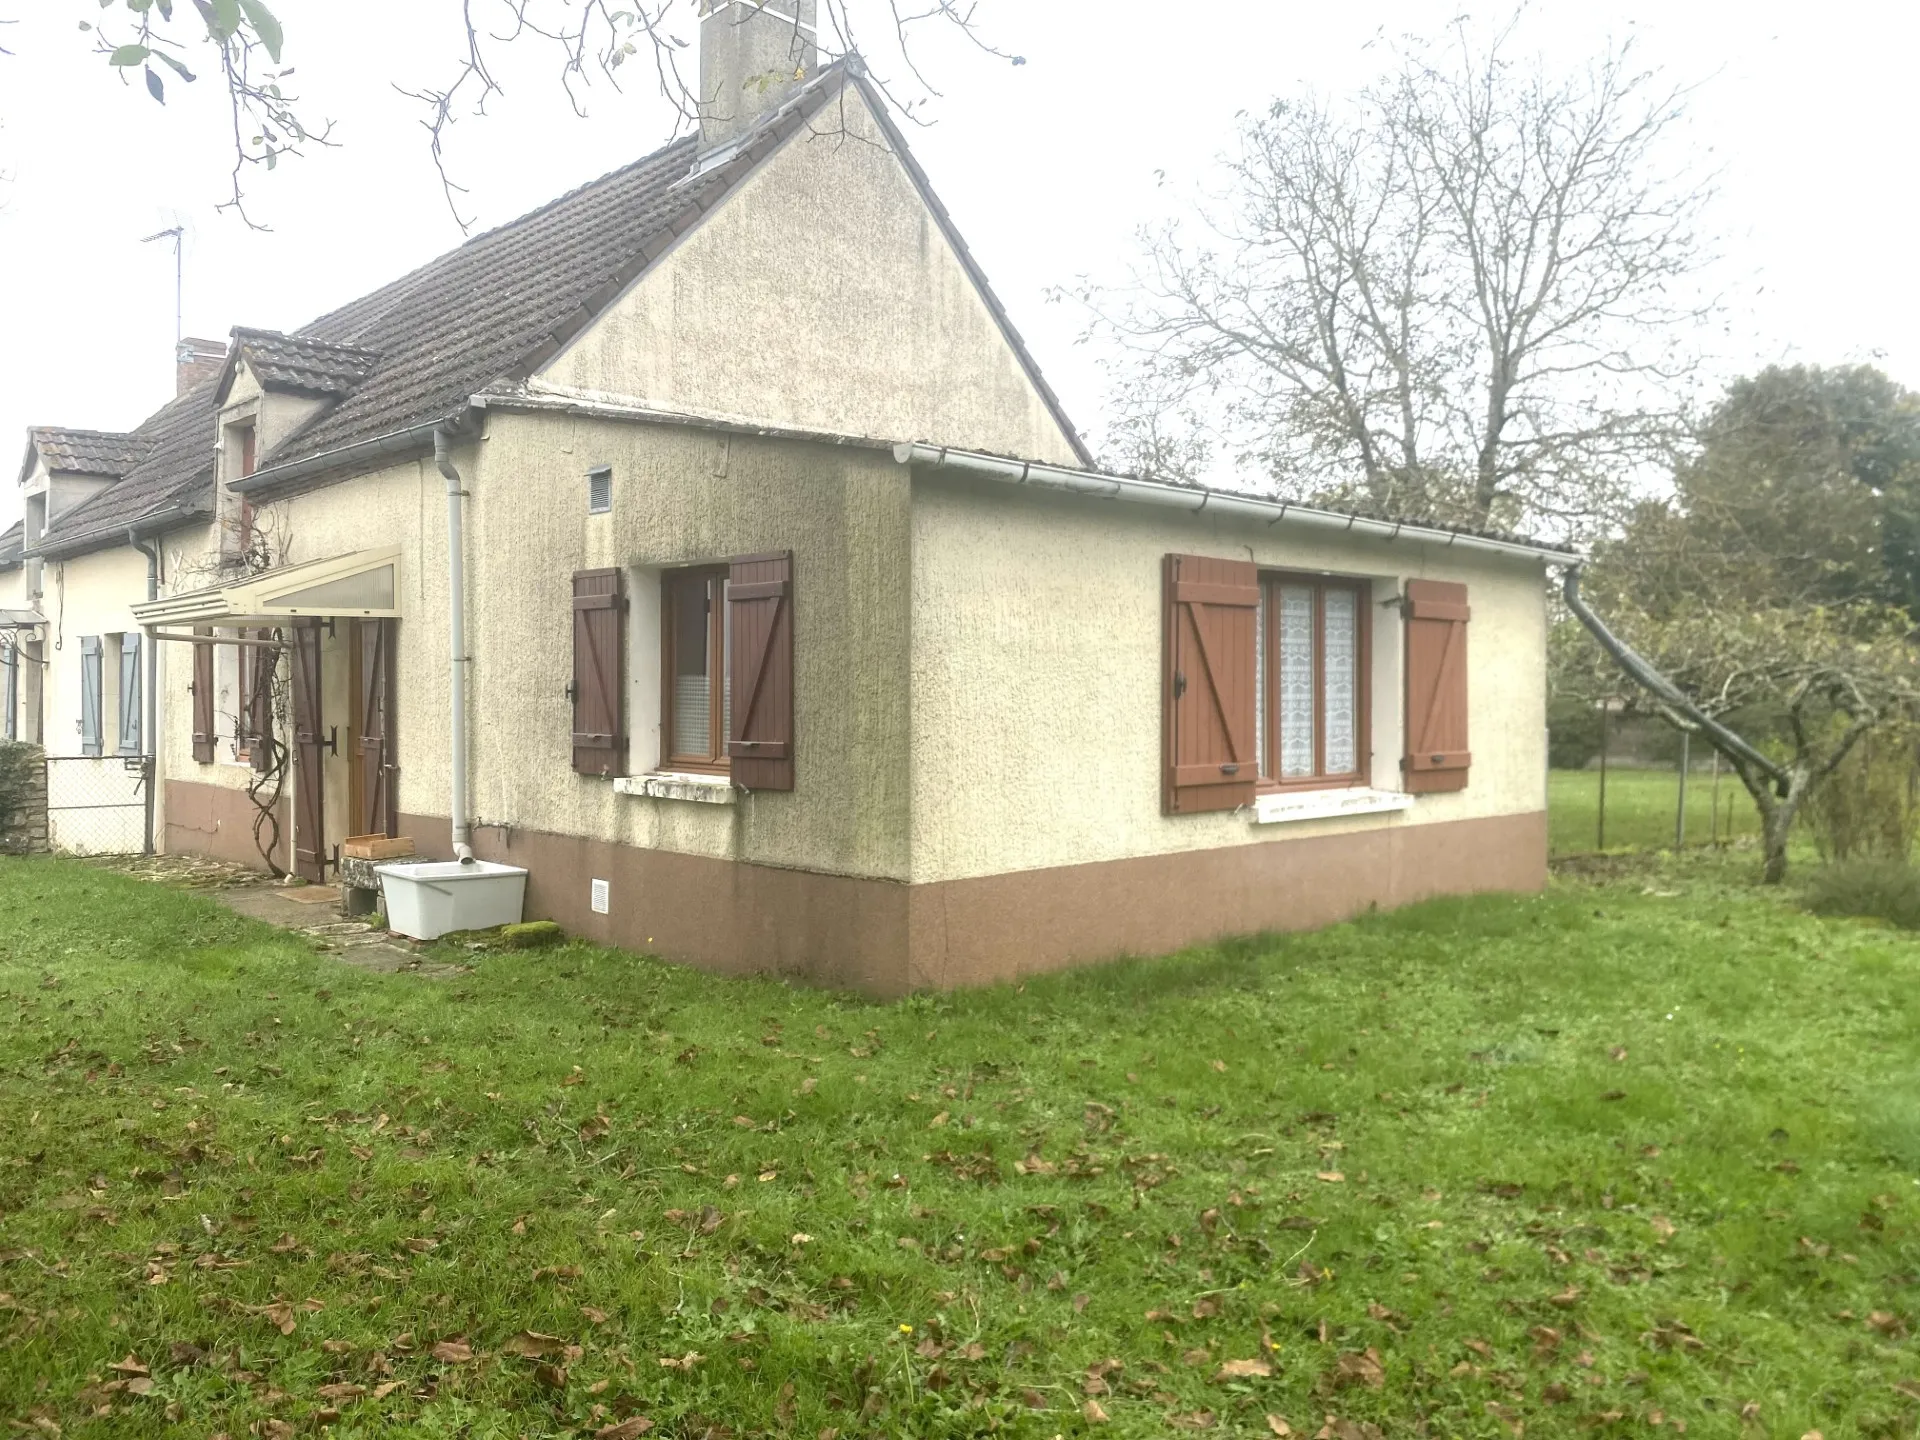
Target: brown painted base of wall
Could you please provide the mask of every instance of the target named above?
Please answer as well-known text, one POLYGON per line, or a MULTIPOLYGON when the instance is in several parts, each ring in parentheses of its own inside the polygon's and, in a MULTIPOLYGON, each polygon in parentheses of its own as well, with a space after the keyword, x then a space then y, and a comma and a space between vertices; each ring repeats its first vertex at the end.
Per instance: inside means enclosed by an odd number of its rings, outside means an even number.
MULTIPOLYGON (((580 838, 521 831, 478 830, 474 846, 479 856, 529 869, 528 917, 554 919, 572 934, 729 974, 774 973, 881 996, 990 983, 1127 955, 1154 955, 1234 934, 1311 928, 1343 920, 1372 906, 1392 908, 1436 895, 1540 890, 1547 877, 1547 816, 1539 813, 1280 841, 912 886, 644 850, 580 838), (610 881, 610 914, 591 912, 593 878, 610 881)), ((451 855, 445 818, 402 816, 401 828, 426 856, 451 855)))
MULTIPOLYGON (((577 837, 490 828, 475 832, 477 855, 530 870, 526 916, 555 920, 573 935, 730 974, 777 974, 880 996, 991 983, 1129 955, 1155 955, 1231 935, 1326 926, 1375 906, 1389 909, 1437 895, 1539 890, 1547 877, 1547 818, 1539 813, 1254 844, 911 886, 639 849, 577 837), (591 911, 591 880, 610 882, 609 914, 591 911)), ((243 791, 171 780, 166 789, 166 849, 259 866, 251 805, 243 791)), ((426 859, 451 857, 449 822, 443 817, 402 816, 400 827, 426 859)))
MULTIPOLYGON (((255 839, 254 825, 259 813, 245 791, 214 784, 177 780, 165 781, 163 848, 166 853, 198 854, 263 870, 267 868, 255 839)), ((279 808, 281 843, 275 847, 275 859, 283 870, 287 865, 287 845, 291 824, 290 808, 284 803, 279 808)))

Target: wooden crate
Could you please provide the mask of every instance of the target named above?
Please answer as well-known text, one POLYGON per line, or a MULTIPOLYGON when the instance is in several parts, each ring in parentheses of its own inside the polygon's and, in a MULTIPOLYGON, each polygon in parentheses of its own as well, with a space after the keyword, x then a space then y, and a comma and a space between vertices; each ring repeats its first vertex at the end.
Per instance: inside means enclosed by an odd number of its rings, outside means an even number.
POLYGON ((372 860, 388 860, 412 855, 416 852, 413 840, 408 837, 389 837, 382 835, 367 835, 347 838, 342 845, 342 857, 372 860))

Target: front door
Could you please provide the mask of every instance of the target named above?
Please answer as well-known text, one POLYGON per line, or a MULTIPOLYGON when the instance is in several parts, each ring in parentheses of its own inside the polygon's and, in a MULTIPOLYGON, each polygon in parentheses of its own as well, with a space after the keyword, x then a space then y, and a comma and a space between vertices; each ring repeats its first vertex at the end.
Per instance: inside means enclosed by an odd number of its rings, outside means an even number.
POLYGON ((356 698, 356 736, 352 770, 353 834, 397 835, 396 766, 393 707, 395 660, 396 622, 389 619, 355 621, 352 658, 356 698))
POLYGON ((293 754, 295 774, 294 871, 301 877, 317 883, 323 880, 329 853, 325 837, 324 772, 321 677, 323 631, 318 620, 302 620, 292 628, 291 666, 292 670, 293 754))

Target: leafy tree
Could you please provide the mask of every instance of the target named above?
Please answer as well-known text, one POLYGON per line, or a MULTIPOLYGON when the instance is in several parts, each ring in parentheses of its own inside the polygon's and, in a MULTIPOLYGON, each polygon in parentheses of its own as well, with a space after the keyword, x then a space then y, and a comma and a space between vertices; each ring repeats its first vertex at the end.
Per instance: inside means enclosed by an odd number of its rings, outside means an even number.
POLYGON ((1869 366, 1822 368, 1778 366, 1733 384, 1699 429, 1698 451, 1677 469, 1672 498, 1639 505, 1619 536, 1596 551, 1590 587, 1620 646, 1607 655, 1563 644, 1557 647, 1562 681, 1599 690, 1607 665, 1623 663, 1658 712, 1682 728, 1701 733, 1724 754, 1762 813, 1766 880, 1777 883, 1787 873, 1787 846, 1795 821, 1867 734, 1920 714, 1920 669, 1915 652, 1911 549, 1915 495, 1920 492, 1920 399, 1869 366))
MULTIPOLYGON (((493 73, 493 58, 505 46, 538 44, 555 58, 558 82, 577 114, 585 115, 585 92, 596 77, 618 89, 624 75, 641 70, 688 125, 698 121, 697 74, 684 69, 696 23, 730 0, 465 0, 436 0, 448 17, 452 54, 445 76, 404 92, 425 106, 430 146, 450 207, 463 230, 471 227, 455 200, 461 189, 446 164, 446 131, 462 113, 483 114, 488 100, 502 91, 493 73)), ((270 170, 311 146, 332 144, 332 124, 312 118, 286 86, 294 69, 282 63, 287 37, 269 0, 64 0, 79 11, 79 27, 123 80, 137 78, 155 102, 164 106, 180 87, 197 83, 204 69, 218 74, 231 121, 233 160, 230 197, 220 205, 254 224, 247 210, 246 176, 255 166, 270 170)), ((1019 66, 1026 61, 988 42, 977 19, 978 0, 933 0, 904 12, 898 0, 819 0, 818 50, 826 61, 860 53, 870 62, 878 49, 907 83, 870 68, 869 76, 899 113, 913 119, 934 93, 914 63, 915 36, 929 27, 956 30, 981 52, 1019 66)), ((777 0, 736 0, 759 8, 777 0)), ((779 0, 775 14, 793 8, 779 0)))
POLYGON ((1229 164, 1229 191, 1206 236, 1179 222, 1143 236, 1144 257, 1131 287, 1083 289, 1097 334, 1127 347, 1116 387, 1116 463, 1152 465, 1166 451, 1167 423, 1202 424, 1288 492, 1388 514, 1469 525, 1544 523, 1565 530, 1594 522, 1635 467, 1667 461, 1682 432, 1671 392, 1690 366, 1672 343, 1703 310, 1684 298, 1704 252, 1695 231, 1708 188, 1664 168, 1685 96, 1639 66, 1631 43, 1614 46, 1573 75, 1515 58, 1517 21, 1485 37, 1461 20, 1440 41, 1405 44, 1394 69, 1345 103, 1304 92, 1245 122, 1229 164))

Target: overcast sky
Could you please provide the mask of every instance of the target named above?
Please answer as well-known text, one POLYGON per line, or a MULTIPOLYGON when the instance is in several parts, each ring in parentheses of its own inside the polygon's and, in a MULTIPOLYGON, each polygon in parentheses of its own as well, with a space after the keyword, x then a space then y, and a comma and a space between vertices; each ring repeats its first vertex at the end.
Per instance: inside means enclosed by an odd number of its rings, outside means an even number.
MULTIPOLYGON (((0 59, 0 433, 13 469, 29 423, 129 429, 172 394, 172 254, 140 238, 175 222, 186 225, 186 333, 222 338, 234 324, 291 329, 459 243, 410 101, 395 92, 445 76, 459 41, 455 0, 278 0, 308 110, 336 119, 339 145, 250 180, 257 232, 217 210, 229 161, 211 82, 176 92, 166 110, 110 77, 76 25, 102 14, 95 0, 0 0, 0 42, 16 53, 0 59)), ((1146 0, 980 0, 994 37, 1029 60, 1018 69, 937 44, 920 53, 944 93, 910 140, 1073 417, 1098 438, 1103 383, 1072 307, 1046 303, 1047 289, 1085 274, 1122 279, 1140 223, 1190 202, 1230 138, 1236 117, 1306 83, 1330 93, 1356 89, 1386 64, 1380 37, 1436 30, 1461 8, 1428 0, 1173 6, 1146 0)), ((1690 138, 1702 167, 1721 173, 1711 221, 1723 240, 1726 315, 1699 339, 1726 374, 1780 359, 1878 361, 1904 382, 1920 384, 1920 290, 1914 285, 1911 60, 1920 50, 1920 5, 1869 0, 1536 0, 1526 32, 1533 46, 1574 62, 1613 35, 1636 34, 1646 60, 1677 81, 1697 84, 1690 138)), ((622 95, 597 87, 583 121, 564 104, 545 56, 521 46, 501 70, 508 96, 452 132, 449 153, 471 214, 490 227, 651 150, 667 138, 673 116, 641 77, 622 95)), ((17 486, 0 483, 0 525, 18 517, 17 486)))

